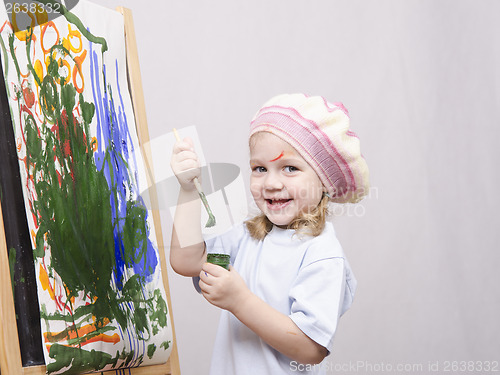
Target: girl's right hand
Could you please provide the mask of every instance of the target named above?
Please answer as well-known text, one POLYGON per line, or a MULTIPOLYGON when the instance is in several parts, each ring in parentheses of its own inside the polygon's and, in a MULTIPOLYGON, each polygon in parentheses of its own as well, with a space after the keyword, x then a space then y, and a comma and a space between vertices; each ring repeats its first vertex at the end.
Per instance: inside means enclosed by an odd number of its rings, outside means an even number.
POLYGON ((197 155, 194 151, 194 145, 191 138, 187 137, 182 140, 175 143, 170 164, 173 171, 181 186, 181 188, 187 191, 191 191, 196 188, 193 182, 194 178, 200 178, 200 166, 197 155))

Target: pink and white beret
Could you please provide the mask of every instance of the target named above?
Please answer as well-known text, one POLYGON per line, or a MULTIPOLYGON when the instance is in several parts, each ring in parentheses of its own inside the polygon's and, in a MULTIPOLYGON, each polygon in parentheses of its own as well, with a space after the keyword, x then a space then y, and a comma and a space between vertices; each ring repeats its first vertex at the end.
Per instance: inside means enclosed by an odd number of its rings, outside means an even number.
POLYGON ((279 137, 293 146, 316 172, 323 184, 327 189, 332 201, 339 203, 356 203, 369 193, 369 173, 367 163, 361 154, 359 137, 349 128, 350 119, 348 112, 342 103, 330 103, 320 96, 311 97, 303 94, 284 94, 272 98, 258 111, 251 123, 250 130, 250 136, 258 132, 269 132, 279 137))

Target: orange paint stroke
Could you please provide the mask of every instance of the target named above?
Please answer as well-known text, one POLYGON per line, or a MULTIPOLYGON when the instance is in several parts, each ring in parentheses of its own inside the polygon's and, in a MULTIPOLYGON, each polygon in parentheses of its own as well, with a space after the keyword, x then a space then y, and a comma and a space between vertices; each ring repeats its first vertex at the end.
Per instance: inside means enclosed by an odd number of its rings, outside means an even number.
POLYGON ((269 161, 272 162, 273 162, 278 160, 284 156, 284 151, 282 151, 280 155, 277 157, 269 161))
MULTIPOLYGON (((70 345, 66 345, 64 346, 71 347, 77 347, 86 345, 92 343, 102 341, 100 342, 111 343, 114 345, 121 341, 121 340, 120 336, 116 333, 112 335, 101 334, 79 344, 70 345)), ((50 351, 51 344, 46 344, 47 352, 51 352, 50 351)))
MULTIPOLYGON (((112 335, 103 334, 99 334, 99 335, 92 338, 81 343, 82 346, 95 342, 102 341, 102 342, 115 344, 121 341, 120 336, 116 333, 112 335)), ((79 345, 74 345, 77 346, 79 345)))
MULTIPOLYGON (((69 328, 63 331, 59 332, 46 332, 42 335, 44 335, 45 342, 49 342, 51 343, 58 342, 64 340, 70 340, 80 338, 97 330, 96 324, 88 324, 83 326, 76 330, 73 328, 69 328)), ((101 328, 107 325, 110 321, 106 318, 101 328)), ((102 334, 95 336, 98 337, 103 335, 105 336, 109 336, 107 335, 102 334)))
POLYGON ((83 50, 82 55, 74 57, 75 65, 73 68, 73 84, 76 89, 78 93, 82 93, 84 88, 84 79, 82 71, 82 65, 86 57, 87 51, 83 50), (77 74, 79 74, 81 82, 81 87, 77 82, 77 74))
POLYGON ((39 277, 43 290, 48 290, 49 296, 50 294, 51 299, 55 301, 55 293, 53 288, 51 284, 47 273, 45 269, 41 264, 40 266, 39 277))
POLYGON ((91 147, 93 152, 97 152, 98 142, 96 137, 92 137, 91 142, 91 147))
POLYGON ((13 31, 11 23, 9 21, 5 21, 1 28, 0 27, 0 32, 3 32, 5 27, 7 26, 10 27, 11 31, 13 31))
POLYGON ((41 34, 41 38, 40 45, 45 54, 47 54, 52 46, 58 43, 59 39, 59 32, 56 26, 53 21, 51 21, 42 26, 41 34), (55 43, 51 46, 45 49, 44 42, 45 33, 48 27, 51 27, 56 31, 57 35, 55 43))
MULTIPOLYGON (((75 304, 75 298, 74 295, 72 298, 71 296, 71 299, 68 300, 70 301, 72 306, 76 305, 75 304)), ((70 293, 70 291, 68 287, 66 285, 64 288, 66 292, 66 296, 68 296, 70 293)))

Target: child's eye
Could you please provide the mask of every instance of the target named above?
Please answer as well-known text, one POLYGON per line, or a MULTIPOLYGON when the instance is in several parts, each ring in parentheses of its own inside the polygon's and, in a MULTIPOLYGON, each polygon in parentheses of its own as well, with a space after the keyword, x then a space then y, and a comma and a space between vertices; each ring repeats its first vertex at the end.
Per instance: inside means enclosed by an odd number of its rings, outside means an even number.
POLYGON ((252 170, 259 173, 263 173, 266 172, 266 168, 261 166, 257 166, 252 169, 252 170))
POLYGON ((285 166, 284 169, 285 172, 290 173, 294 172, 299 171, 299 169, 293 166, 285 166))

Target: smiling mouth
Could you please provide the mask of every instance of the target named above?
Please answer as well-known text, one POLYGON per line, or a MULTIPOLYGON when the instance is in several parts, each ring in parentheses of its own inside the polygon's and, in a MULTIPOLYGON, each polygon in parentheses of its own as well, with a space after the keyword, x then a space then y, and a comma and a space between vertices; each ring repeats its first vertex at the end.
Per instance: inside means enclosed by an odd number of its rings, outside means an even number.
POLYGON ((288 203, 292 201, 292 199, 266 199, 267 205, 270 209, 280 209, 287 205, 288 203))

